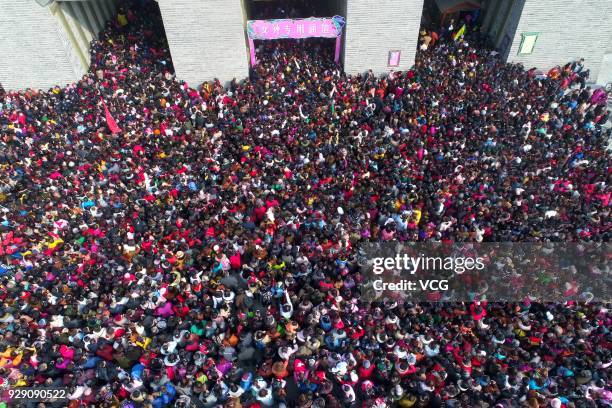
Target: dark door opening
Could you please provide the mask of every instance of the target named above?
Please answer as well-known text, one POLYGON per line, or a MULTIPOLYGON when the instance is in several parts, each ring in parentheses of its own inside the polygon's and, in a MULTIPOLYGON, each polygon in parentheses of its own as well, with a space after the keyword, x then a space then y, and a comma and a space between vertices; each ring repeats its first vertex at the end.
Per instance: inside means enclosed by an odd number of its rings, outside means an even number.
POLYGON ((346 12, 346 0, 243 0, 246 17, 246 34, 250 56, 250 67, 254 67, 259 63, 261 58, 267 59, 277 57, 282 54, 299 55, 299 58, 310 58, 316 55, 318 58, 340 64, 342 59, 344 16, 346 12))
POLYGON ((481 10, 483 5, 481 0, 425 0, 423 10, 421 25, 425 28, 435 30, 447 28, 452 21, 454 26, 465 23, 469 25, 475 25, 482 16, 481 10))
POLYGON ((333 69, 337 68, 334 59, 336 40, 328 38, 308 38, 304 39, 286 39, 262 41, 255 40, 255 46, 257 50, 258 65, 252 70, 252 76, 261 76, 273 71, 280 72, 284 70, 297 70, 301 69, 300 61, 308 62, 315 61, 317 65, 323 65, 327 69, 333 69))
POLYGON ((245 0, 245 3, 248 19, 272 19, 295 18, 320 17, 324 17, 336 15, 343 15, 343 8, 339 7, 342 3, 346 3, 346 1, 329 0, 245 0))

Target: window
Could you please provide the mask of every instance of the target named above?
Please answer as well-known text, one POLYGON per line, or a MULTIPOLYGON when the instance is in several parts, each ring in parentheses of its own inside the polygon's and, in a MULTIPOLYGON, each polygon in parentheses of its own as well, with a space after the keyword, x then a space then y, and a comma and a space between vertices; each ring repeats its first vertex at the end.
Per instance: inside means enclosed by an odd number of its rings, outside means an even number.
POLYGON ((521 41, 519 48, 518 54, 521 55, 532 54, 537 40, 540 33, 524 33, 520 36, 522 36, 521 41))

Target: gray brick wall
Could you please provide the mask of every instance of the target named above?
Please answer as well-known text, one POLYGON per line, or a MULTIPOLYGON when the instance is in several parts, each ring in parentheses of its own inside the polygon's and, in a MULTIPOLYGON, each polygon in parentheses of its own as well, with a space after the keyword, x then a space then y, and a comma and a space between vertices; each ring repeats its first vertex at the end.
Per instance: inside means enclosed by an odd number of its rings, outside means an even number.
POLYGON ((248 65, 242 5, 240 0, 159 0, 159 4, 162 14, 171 54, 177 77, 186 81, 191 87, 198 87, 202 82, 218 78, 223 83, 229 81, 233 78, 242 79, 248 76, 248 65))
POLYGON ((603 56, 601 66, 597 78, 596 82, 601 85, 605 85, 608 83, 612 83, 612 53, 608 53, 603 56))
POLYGON ((400 66, 394 70, 407 70, 413 67, 423 6, 423 0, 386 0, 382 1, 366 0, 348 0, 346 22, 346 41, 344 59, 346 72, 354 74, 364 72, 371 68, 376 74, 388 72, 392 69, 388 67, 388 53, 392 50, 401 50, 400 66))
POLYGON ((115 9, 114 0, 95 0, 65 4, 58 2, 46 7, 39 6, 35 0, 0 0, 0 74, 0 82, 6 90, 13 90, 31 88, 45 90, 56 85, 62 86, 77 81, 86 72, 89 61, 89 40, 95 36, 100 25, 115 9), (99 6, 104 6, 104 13, 95 11, 99 6), (94 18, 98 24, 94 27, 90 20, 94 18), (60 11, 66 24, 62 25, 62 20, 59 16, 60 11))
POLYGON ((612 34, 612 0, 526 0, 509 52, 508 61, 523 63, 526 68, 537 67, 543 70, 547 70, 556 65, 561 65, 577 58, 584 57, 586 66, 591 69, 591 79, 596 80, 602 64, 603 57, 610 45, 609 41, 612 34), (521 40, 521 33, 540 32, 533 54, 528 55, 517 55, 521 40))
POLYGON ((0 0, 0 56, 0 83, 8 90, 31 88, 46 89, 57 84, 64 84, 72 82, 79 78, 84 72, 80 63, 76 65, 60 35, 60 28, 55 18, 48 7, 43 8, 33 0, 16 1, 12 0, 0 0))

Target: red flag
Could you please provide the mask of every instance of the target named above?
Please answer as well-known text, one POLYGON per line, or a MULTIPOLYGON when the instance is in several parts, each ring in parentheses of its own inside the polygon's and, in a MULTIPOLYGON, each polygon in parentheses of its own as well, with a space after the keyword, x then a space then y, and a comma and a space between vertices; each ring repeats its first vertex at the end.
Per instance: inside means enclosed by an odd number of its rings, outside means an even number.
POLYGON ((108 128, 113 134, 121 132, 121 130, 118 126, 116 122, 109 112, 108 108, 103 99, 101 99, 104 106, 105 112, 105 116, 108 128))

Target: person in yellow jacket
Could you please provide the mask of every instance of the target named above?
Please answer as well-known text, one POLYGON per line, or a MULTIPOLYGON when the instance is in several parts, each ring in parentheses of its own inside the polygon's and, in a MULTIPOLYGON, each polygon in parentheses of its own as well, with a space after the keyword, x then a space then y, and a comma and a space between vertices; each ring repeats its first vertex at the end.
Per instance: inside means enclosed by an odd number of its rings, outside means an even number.
POLYGON ((120 9, 117 15, 117 23, 118 23, 120 27, 124 27, 128 25, 128 20, 126 15, 122 9, 120 9))
POLYGON ((134 333, 131 337, 131 339, 132 343, 139 347, 140 347, 145 350, 147 349, 150 344, 152 340, 148 337, 144 337, 144 338, 140 336, 136 333, 134 333))
POLYGON ((50 249, 54 249, 60 244, 64 242, 61 238, 57 237, 58 238, 54 238, 53 242, 47 243, 47 247, 50 249))
POLYGON ((23 352, 21 349, 17 349, 9 347, 4 352, 0 354, 0 367, 17 367, 21 364, 23 356, 23 352))
POLYGON ((135 344, 140 347, 141 347, 146 350, 150 344, 152 340, 148 337, 145 337, 143 341, 142 339, 137 340, 135 344))
POLYGON ((7 347, 5 351, 1 353, 0 354, 0 367, 4 367, 8 365, 11 361, 11 359, 12 353, 14 349, 10 347, 7 347))
POLYGON ((408 394, 401 398, 398 402, 398 407, 403 408, 409 408, 415 406, 417 399, 414 395, 408 394))

